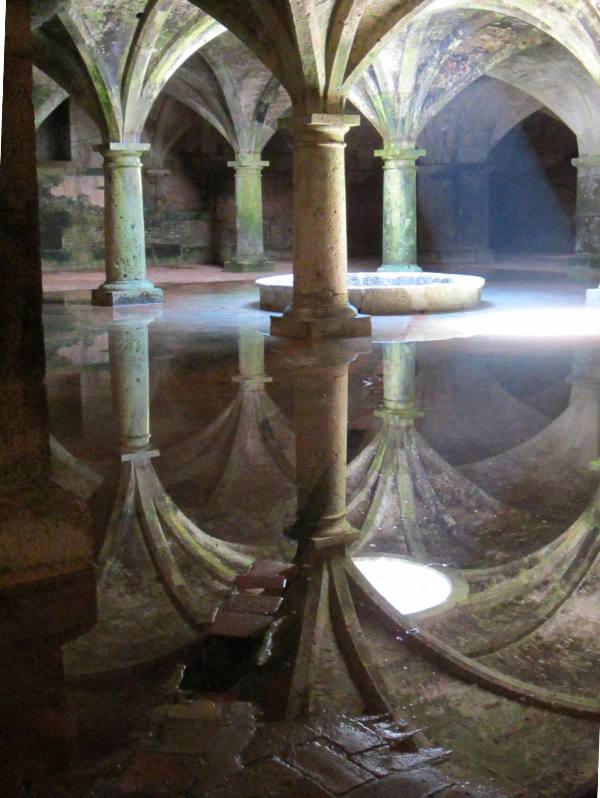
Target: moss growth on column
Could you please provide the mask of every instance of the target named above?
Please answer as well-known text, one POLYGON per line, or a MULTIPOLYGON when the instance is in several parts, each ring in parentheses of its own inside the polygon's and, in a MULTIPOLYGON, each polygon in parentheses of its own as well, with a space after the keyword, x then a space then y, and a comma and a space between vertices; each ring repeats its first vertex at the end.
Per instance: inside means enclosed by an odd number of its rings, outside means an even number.
POLYGON ((260 153, 245 152, 238 154, 237 160, 227 164, 236 169, 236 255, 225 263, 225 269, 231 271, 265 271, 272 270, 274 264, 266 258, 264 251, 263 226, 262 169, 270 164, 260 160, 260 153))
POLYGON ((393 146, 375 152, 376 156, 381 157, 384 161, 383 235, 383 263, 378 271, 422 271, 417 264, 417 201, 416 178, 416 160, 425 155, 425 150, 413 149, 401 149, 393 146))
POLYGON ((149 145, 139 144, 112 143, 107 147, 99 148, 104 157, 105 185, 106 282, 99 288, 92 291, 92 304, 108 306, 153 303, 162 302, 162 291, 154 286, 146 277, 145 235, 141 169, 141 154, 149 149, 149 145))

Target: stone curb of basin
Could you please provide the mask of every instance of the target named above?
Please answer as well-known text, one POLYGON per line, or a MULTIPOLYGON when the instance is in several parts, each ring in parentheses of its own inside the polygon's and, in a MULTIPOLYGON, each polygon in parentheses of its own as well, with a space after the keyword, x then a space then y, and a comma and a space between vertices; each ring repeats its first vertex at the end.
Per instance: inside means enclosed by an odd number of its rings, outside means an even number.
MULTIPOLYGON (((361 313, 372 315, 394 315, 417 312, 440 312, 466 309, 476 306, 480 301, 485 279, 477 276, 437 273, 406 272, 386 273, 357 272, 348 274, 348 284, 349 302, 361 313)), ((293 301, 293 274, 287 274, 260 278, 256 282, 260 292, 260 309, 281 312, 293 301)))

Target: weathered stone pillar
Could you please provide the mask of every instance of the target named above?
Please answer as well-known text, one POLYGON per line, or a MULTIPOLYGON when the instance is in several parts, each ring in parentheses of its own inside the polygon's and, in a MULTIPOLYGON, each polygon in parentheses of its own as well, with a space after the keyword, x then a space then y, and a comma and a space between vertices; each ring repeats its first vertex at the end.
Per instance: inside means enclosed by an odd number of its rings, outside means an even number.
POLYGON ((600 154, 573 159, 572 163, 577 169, 576 231, 575 236, 575 253, 572 263, 577 268, 600 268, 600 154))
POLYGON ((377 271, 384 272, 409 271, 422 271, 417 264, 417 176, 416 160, 425 155, 427 151, 413 148, 403 149, 393 146, 375 151, 375 155, 382 158, 384 162, 383 231, 383 264, 377 271))
POLYGON ((143 200, 141 166, 141 155, 149 149, 149 145, 137 143, 113 143, 97 148, 104 156, 105 189, 106 282, 92 293, 92 304, 111 306, 162 302, 163 292, 146 279, 146 261, 143 200))
POLYGON ((306 117, 295 117, 284 121, 294 134, 294 242, 293 246, 294 280, 293 303, 285 311, 282 317, 272 317, 271 332, 276 335, 305 338, 352 337, 371 335, 370 317, 360 316, 348 302, 347 277, 346 196, 345 188, 344 138, 349 128, 360 124, 357 116, 317 114, 306 117))
POLYGON ((0 370, 0 594, 2 609, 0 620, 0 778, 4 795, 48 794, 51 775, 65 769, 76 733, 76 722, 64 691, 61 647, 92 623, 95 599, 92 564, 92 544, 87 515, 81 504, 51 481, 44 372, 45 368, 42 320, 42 292, 34 116, 32 98, 31 0, 6 0, 2 148, 0 164, 0 370))
POLYGON ((3 395, 0 404, 0 496, 34 486, 50 474, 46 398, 44 379, 45 364, 42 319, 42 281, 40 251, 35 131, 32 97, 33 82, 31 60, 31 7, 28 1, 11 0, 7 3, 1 159, 0 164, 0 251, 2 258, 0 268, 0 387, 3 395))
POLYGON ((250 152, 240 152, 235 161, 228 162, 228 166, 235 168, 236 204, 236 248, 234 257, 226 261, 225 270, 238 272, 272 270, 274 264, 266 258, 264 251, 262 184, 262 169, 270 164, 261 160, 260 153, 250 152))

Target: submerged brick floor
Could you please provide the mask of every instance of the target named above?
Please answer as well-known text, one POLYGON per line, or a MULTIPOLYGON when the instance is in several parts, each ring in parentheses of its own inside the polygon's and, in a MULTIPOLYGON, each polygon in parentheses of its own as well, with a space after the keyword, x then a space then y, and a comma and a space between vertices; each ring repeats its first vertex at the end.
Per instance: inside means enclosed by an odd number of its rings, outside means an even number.
POLYGON ((288 721, 259 725, 252 704, 201 699, 162 707, 155 711, 153 729, 141 739, 122 777, 92 793, 99 798, 121 798, 139 796, 162 798, 185 796, 189 798, 320 798, 349 795, 355 798, 472 798, 492 798, 492 794, 455 781, 447 767, 443 772, 436 766, 447 764, 452 752, 418 745, 419 733, 408 728, 405 723, 382 716, 351 718, 334 711, 323 711, 303 720, 288 721))

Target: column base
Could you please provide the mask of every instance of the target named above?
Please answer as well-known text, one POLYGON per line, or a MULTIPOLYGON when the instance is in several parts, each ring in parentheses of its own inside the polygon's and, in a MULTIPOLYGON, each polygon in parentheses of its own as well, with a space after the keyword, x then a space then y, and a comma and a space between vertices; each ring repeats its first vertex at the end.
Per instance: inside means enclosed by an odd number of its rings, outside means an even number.
POLYGON ((270 334, 277 336, 313 340, 336 338, 349 338, 368 337, 372 335, 371 317, 367 315, 344 312, 335 315, 323 316, 315 312, 314 316, 310 316, 310 311, 297 311, 290 307, 280 316, 271 316, 270 334))
POLYGON ((421 267, 416 264, 384 264, 377 269, 378 272, 419 272, 423 271, 421 267))
POLYGON ((247 272, 270 271, 274 271, 275 263, 263 257, 258 257, 254 258, 231 258, 224 262, 224 271, 237 272, 247 272))
POLYGON ((163 291, 148 280, 130 281, 120 283, 106 283, 91 292, 91 299, 92 305, 107 307, 130 305, 154 304, 163 302, 163 291))

